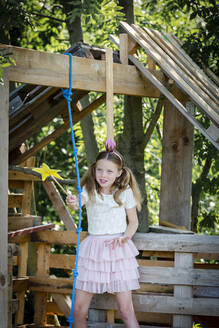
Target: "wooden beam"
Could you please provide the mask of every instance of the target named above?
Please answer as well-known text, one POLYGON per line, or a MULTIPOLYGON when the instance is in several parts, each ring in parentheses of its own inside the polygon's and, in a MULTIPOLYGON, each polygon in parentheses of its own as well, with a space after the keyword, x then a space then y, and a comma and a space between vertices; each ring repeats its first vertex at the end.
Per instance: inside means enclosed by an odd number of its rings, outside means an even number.
POLYGON ((3 75, 4 81, 4 85, 0 84, 0 100, 1 98, 0 107, 0 150, 1 154, 0 167, 0 180, 1 178, 0 187, 0 219, 1 223, 0 234, 0 248, 1 252, 0 261, 0 309, 1 327, 4 328, 8 327, 8 242, 7 238, 8 230, 8 129, 9 121, 8 117, 9 99, 9 85, 8 80, 5 74, 3 75))
POLYGON ((162 151, 162 165, 160 199, 160 204, 159 221, 167 221, 180 226, 185 226, 189 231, 191 228, 191 202, 192 180, 193 139, 194 127, 187 119, 187 118, 180 113, 171 102, 167 101, 166 100, 164 108, 162 151))
MULTIPOLYGON (((16 62, 16 66, 12 66, 7 69, 10 81, 14 81, 32 84, 68 88, 69 86, 69 77, 68 60, 67 56, 60 54, 48 53, 40 51, 32 50, 6 45, 0 44, 0 49, 6 49, 13 54, 12 56, 16 62)), ((72 56, 72 63, 73 67, 72 76, 73 89, 101 92, 106 92, 106 78, 105 61, 83 58, 72 56)), ((136 68, 130 65, 124 65, 115 63, 113 64, 114 86, 113 94, 122 94, 145 97, 151 97, 155 98, 159 97, 160 92, 154 88, 149 81, 143 82, 136 68)), ((162 72, 157 73, 157 77, 162 81, 163 77, 162 72)))
POLYGON ((133 238, 134 243, 139 250, 168 251, 198 253, 211 253, 218 254, 219 244, 219 240, 218 236, 191 235, 190 234, 186 235, 182 234, 162 234, 146 233, 148 234, 140 233, 136 233, 133 238))
POLYGON ((128 35, 125 33, 123 33, 119 35, 119 44, 117 45, 120 49, 120 60, 122 64, 128 65, 128 54, 129 56, 128 47, 129 42, 128 35))
MULTIPOLYGON (((32 234, 32 241, 36 242, 40 242, 49 243, 60 245, 58 244, 69 245, 75 245, 77 242, 77 234, 73 231, 50 231, 48 234, 48 231, 41 231, 32 234)), ((83 230, 80 234, 80 242, 87 236, 87 232, 83 232, 83 230)), ((13 240, 10 241, 13 242, 13 240)))
MULTIPOLYGON (((176 267, 176 260, 175 262, 175 267, 165 267, 153 266, 140 266, 140 282, 144 283, 161 284, 176 285, 183 286, 181 285, 194 286, 206 286, 219 287, 219 274, 218 270, 210 269, 193 269, 191 266, 186 268, 186 264, 184 267, 176 267)), ((186 254, 188 255, 192 258, 192 254, 186 254)), ((192 266, 194 261, 191 260, 192 266)))
POLYGON ((106 113, 107 133, 107 139, 110 140, 108 139, 114 140, 113 125, 113 53, 112 49, 108 48, 106 50, 106 101, 107 109, 106 113))
MULTIPOLYGON (((182 298, 167 296, 142 294, 138 295, 133 293, 132 297, 135 311, 143 312, 164 313, 174 314, 193 315, 199 315, 219 316, 219 300, 214 298, 182 298)), ((106 294, 104 295, 95 295, 91 302, 91 307, 98 309, 117 309, 117 303, 114 295, 110 294, 106 294)))
POLYGON ((45 181, 44 180, 43 185, 49 197, 57 211, 59 215, 67 229, 68 230, 72 230, 76 231, 77 226, 67 208, 54 183, 50 181, 45 181))

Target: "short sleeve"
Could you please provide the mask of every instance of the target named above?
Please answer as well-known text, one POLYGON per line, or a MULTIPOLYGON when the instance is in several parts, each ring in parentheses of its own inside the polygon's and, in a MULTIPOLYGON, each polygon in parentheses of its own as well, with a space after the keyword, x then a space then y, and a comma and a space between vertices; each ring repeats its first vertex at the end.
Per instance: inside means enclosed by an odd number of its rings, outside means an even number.
POLYGON ((128 209, 135 207, 137 204, 135 199, 134 196, 133 192, 131 188, 129 188, 125 190, 125 199, 124 206, 127 210, 128 209))
POLYGON ((87 191, 85 187, 86 186, 83 186, 81 195, 84 197, 85 201, 85 203, 87 203, 89 198, 88 195, 87 191))

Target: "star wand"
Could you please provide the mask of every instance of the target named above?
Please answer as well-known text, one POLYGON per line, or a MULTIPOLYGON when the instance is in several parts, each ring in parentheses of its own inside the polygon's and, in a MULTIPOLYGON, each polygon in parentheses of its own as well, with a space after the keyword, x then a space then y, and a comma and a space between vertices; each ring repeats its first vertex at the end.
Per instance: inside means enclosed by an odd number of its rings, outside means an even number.
POLYGON ((36 168, 32 170, 35 171, 41 174, 42 177, 42 181, 44 181, 48 178, 47 177, 51 176, 54 182, 57 183, 57 184, 66 195, 68 195, 68 193, 67 192, 57 180, 56 178, 63 180, 63 178, 57 173, 61 171, 60 170, 50 169, 48 165, 44 163, 43 163, 41 168, 36 168))

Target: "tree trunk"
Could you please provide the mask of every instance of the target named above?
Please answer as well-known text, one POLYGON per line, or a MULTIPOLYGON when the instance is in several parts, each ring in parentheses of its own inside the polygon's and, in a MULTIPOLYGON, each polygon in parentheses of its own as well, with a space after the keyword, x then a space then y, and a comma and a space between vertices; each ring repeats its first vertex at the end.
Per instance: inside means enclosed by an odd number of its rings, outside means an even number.
POLYGON ((143 126, 142 103, 142 98, 139 97, 125 96, 124 102, 124 127, 123 134, 119 136, 119 150, 124 156, 127 165, 133 172, 139 185, 142 196, 144 200, 141 212, 139 214, 139 226, 138 231, 142 232, 146 232, 148 229, 148 215, 147 200, 147 196, 145 188, 145 180, 144 157, 144 131, 143 126))

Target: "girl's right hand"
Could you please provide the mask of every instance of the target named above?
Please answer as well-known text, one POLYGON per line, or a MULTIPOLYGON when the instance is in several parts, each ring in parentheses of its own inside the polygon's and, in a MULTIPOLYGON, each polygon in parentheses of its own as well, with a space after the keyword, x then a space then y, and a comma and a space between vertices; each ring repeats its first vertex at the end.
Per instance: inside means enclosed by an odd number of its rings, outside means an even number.
POLYGON ((66 199, 66 204, 71 208, 74 210, 78 210, 79 209, 79 205, 78 198, 76 195, 69 194, 66 199))

